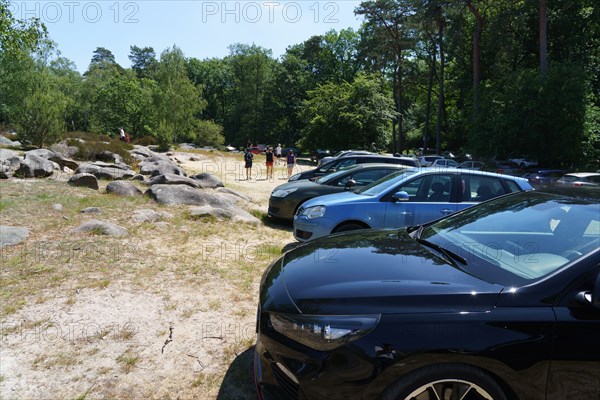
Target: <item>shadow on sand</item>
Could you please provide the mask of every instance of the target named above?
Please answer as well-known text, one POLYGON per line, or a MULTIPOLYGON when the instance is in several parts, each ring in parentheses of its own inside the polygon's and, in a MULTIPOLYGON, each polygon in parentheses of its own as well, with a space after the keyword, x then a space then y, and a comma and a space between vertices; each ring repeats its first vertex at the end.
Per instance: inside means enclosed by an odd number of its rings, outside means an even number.
POLYGON ((253 373, 253 356, 255 346, 252 346, 236 357, 227 370, 218 394, 217 400, 243 400, 250 399, 255 400, 257 397, 255 389, 253 373))

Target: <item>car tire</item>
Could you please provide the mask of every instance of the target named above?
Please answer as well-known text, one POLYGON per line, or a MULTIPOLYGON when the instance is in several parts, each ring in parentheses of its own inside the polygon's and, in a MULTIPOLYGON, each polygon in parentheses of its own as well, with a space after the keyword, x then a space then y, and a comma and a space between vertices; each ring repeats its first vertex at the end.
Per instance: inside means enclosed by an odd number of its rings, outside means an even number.
POLYGON ((349 231, 362 229, 366 229, 365 227, 357 223, 346 223, 342 225, 335 228, 332 233, 344 232, 349 231))
POLYGON ((404 376, 388 387, 380 397, 379 400, 404 400, 417 399, 421 400, 455 398, 474 400, 507 400, 506 395, 497 381, 484 371, 477 368, 462 364, 442 364, 422 368, 404 376), (468 397, 462 397, 468 392, 468 397))

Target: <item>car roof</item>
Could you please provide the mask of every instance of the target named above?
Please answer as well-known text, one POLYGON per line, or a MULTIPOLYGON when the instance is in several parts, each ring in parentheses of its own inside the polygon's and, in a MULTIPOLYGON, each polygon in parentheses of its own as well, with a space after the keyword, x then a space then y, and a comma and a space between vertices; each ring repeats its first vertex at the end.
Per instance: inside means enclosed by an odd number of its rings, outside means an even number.
POLYGON ((569 173, 564 175, 570 176, 574 176, 580 178, 584 178, 592 176, 599 176, 600 174, 600 173, 586 172, 581 172, 577 173, 569 173))
POLYGON ((435 173, 446 172, 451 172, 458 173, 464 175, 472 175, 489 176, 520 181, 524 182, 528 182, 527 178, 518 177, 510 175, 486 171, 466 169, 456 168, 453 167, 449 168, 418 168, 419 172, 412 177, 422 175, 435 173))

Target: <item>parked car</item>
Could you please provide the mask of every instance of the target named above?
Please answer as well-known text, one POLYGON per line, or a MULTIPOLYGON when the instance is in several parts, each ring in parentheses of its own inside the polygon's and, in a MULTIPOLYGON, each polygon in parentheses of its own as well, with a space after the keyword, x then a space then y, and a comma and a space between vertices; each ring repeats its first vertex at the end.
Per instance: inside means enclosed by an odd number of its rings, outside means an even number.
POLYGON ((567 172, 565 170, 557 169, 542 169, 530 172, 529 172, 521 176, 529 180, 530 183, 534 185, 542 185, 553 184, 567 172))
POLYGON ((456 168, 462 168, 467 169, 478 170, 482 169, 485 165, 485 163, 481 161, 473 161, 469 160, 467 161, 462 162, 456 166, 458 167, 456 168))
POLYGON ((497 162, 492 161, 485 164, 485 165, 481 170, 503 174, 517 176, 521 176, 524 172, 520 165, 514 162, 510 161, 495 161, 497 162))
POLYGON ((557 184, 573 186, 600 186, 600 173, 584 172, 578 173, 572 173, 566 174, 557 181, 557 184))
POLYGON ((269 201, 268 216, 292 221, 296 211, 301 204, 308 200, 322 195, 342 192, 363 187, 391 173, 408 167, 405 165, 370 163, 368 164, 359 164, 330 174, 324 175, 314 181, 308 180, 303 180, 288 182, 275 188, 272 192, 269 201))
POLYGON ((503 400, 512 399, 598 399, 600 394, 600 251, 599 190, 589 194, 585 189, 554 192, 528 191, 498 198, 426 225, 397 229, 359 231, 329 236, 289 251, 272 263, 264 272, 260 286, 254 366, 255 386, 261 399, 427 399, 503 400))
POLYGON ((404 170, 389 175, 374 183, 356 191, 323 196, 308 201, 301 206, 294 217, 294 237, 300 241, 306 241, 341 231, 370 228, 401 227, 425 223, 453 213, 481 202, 504 194, 533 189, 527 180, 523 178, 464 169, 434 169, 428 168, 404 170))
POLYGON ((289 181, 294 181, 304 179, 311 179, 317 177, 359 164, 374 163, 385 163, 403 165, 416 167, 420 166, 417 159, 410 157, 394 157, 375 155, 357 155, 355 156, 349 156, 337 159, 325 164, 323 164, 316 168, 293 175, 289 179, 289 181))
POLYGON ((437 159, 442 159, 444 158, 438 155, 424 155, 426 156, 422 156, 418 157, 419 163, 420 161, 421 166, 426 167, 430 167, 434 161, 439 160, 437 159))
POLYGON ((257 146, 252 146, 249 148, 251 153, 256 154, 261 154, 262 152, 262 151, 261 147, 257 146))
POLYGON ((457 162, 451 159, 441 158, 443 159, 436 159, 430 166, 430 167, 435 168, 447 168, 452 167, 454 168, 458 166, 457 162))
POLYGON ((322 158, 330 156, 331 154, 330 150, 322 149, 317 149, 311 153, 311 161, 314 162, 319 162, 322 158))
POLYGON ((525 155, 519 155, 515 156, 509 157, 508 161, 511 161, 517 164, 522 168, 520 169, 525 169, 530 167, 537 166, 538 162, 532 159, 525 155))
POLYGON ((352 156, 361 155, 375 155, 377 154, 369 151, 359 150, 343 150, 345 151, 340 151, 335 154, 332 156, 323 157, 320 162, 321 164, 325 164, 336 159, 352 156))

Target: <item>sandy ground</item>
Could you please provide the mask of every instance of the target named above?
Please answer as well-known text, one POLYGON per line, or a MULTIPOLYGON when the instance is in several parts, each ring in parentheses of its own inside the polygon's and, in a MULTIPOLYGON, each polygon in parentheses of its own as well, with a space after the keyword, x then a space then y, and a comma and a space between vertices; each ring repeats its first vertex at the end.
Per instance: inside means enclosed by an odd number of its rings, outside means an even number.
MULTIPOLYGON (((18 285, 21 279, 31 279, 31 294, 24 288, 23 299, 12 312, 2 305, 0 367, 0 399, 188 398, 207 399, 255 399, 252 380, 252 349, 255 339, 255 317, 259 282, 263 269, 293 241, 290 228, 262 224, 258 227, 234 226, 230 220, 204 225, 185 219, 186 206, 165 209, 176 217, 162 225, 134 226, 123 216, 113 216, 115 220, 130 229, 131 235, 122 241, 90 235, 82 240, 94 250, 76 258, 63 252, 51 251, 34 260, 23 257, 27 249, 54 240, 55 249, 76 248, 81 252, 81 241, 65 234, 79 215, 58 212, 48 219, 40 209, 40 217, 11 215, 6 209, 1 222, 8 225, 28 224, 32 231, 27 243, 2 249, 2 285, 18 285)), ((233 156, 216 152, 194 153, 175 152, 172 157, 189 173, 210 172, 220 178, 226 186, 249 196, 251 201, 241 206, 249 211, 266 212, 271 189, 287 180, 287 171, 284 165, 276 165, 273 179, 266 176, 263 156, 256 156, 251 180, 246 180, 241 154, 233 156)), ((23 193, 44 197, 31 182, 25 184, 23 193)), ((16 203, 21 193, 16 192, 10 194, 16 203)), ((301 164, 294 172, 313 167, 301 164)))

